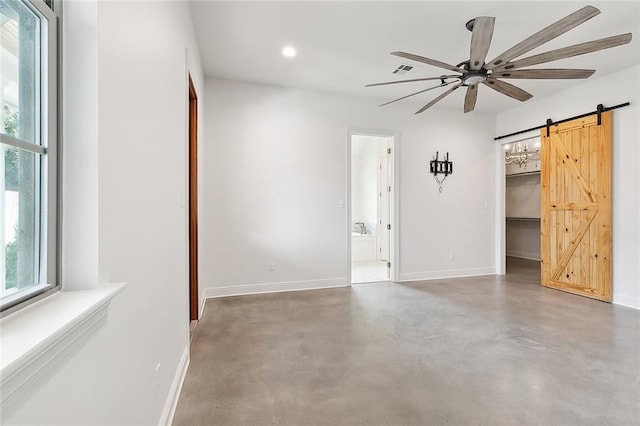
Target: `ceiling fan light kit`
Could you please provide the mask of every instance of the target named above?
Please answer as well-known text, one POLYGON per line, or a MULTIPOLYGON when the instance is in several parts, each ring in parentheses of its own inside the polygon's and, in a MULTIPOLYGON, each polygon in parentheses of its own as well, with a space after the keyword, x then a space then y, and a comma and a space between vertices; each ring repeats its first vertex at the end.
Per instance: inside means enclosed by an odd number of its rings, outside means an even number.
POLYGON ((490 61, 486 61, 494 30, 495 18, 483 16, 469 20, 465 25, 472 34, 469 59, 454 66, 450 64, 414 54, 398 51, 390 54, 403 58, 445 69, 456 74, 370 84, 365 87, 434 80, 440 80, 440 84, 390 101, 381 105, 386 105, 435 89, 454 84, 449 89, 438 96, 415 113, 421 113, 461 87, 467 87, 464 104, 464 113, 475 110, 478 91, 478 86, 482 84, 502 94, 523 102, 533 97, 530 93, 516 86, 506 82, 501 79, 586 79, 594 73, 594 69, 521 69, 526 67, 585 54, 627 44, 632 40, 632 33, 622 34, 582 43, 538 54, 525 58, 514 60, 530 51, 550 41, 592 18, 601 12, 593 6, 585 6, 523 40, 490 61))

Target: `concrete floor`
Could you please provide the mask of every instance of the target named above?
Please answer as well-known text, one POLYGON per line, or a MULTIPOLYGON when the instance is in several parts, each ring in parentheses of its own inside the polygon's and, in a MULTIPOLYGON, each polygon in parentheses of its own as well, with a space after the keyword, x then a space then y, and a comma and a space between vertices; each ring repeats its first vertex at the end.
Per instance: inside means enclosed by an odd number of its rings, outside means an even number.
POLYGON ((386 283, 359 285, 348 288, 209 299, 192 344, 191 362, 174 419, 174 425, 309 424, 353 425, 426 424, 475 424, 498 425, 533 424, 638 424, 640 420, 640 312, 540 287, 537 263, 510 259, 507 276, 490 276, 396 284, 386 283))

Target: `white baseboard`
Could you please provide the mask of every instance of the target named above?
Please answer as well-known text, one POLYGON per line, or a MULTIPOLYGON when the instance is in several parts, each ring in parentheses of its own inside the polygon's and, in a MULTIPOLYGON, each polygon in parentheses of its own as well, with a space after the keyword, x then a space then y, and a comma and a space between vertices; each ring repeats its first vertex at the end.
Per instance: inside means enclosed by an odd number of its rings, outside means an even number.
POLYGON ((442 270, 425 272, 411 273, 401 273, 399 279, 400 282, 418 281, 451 278, 456 278, 487 275, 496 275, 495 267, 484 267, 482 268, 473 268, 454 270, 442 270))
POLYGON ((202 293, 202 297, 200 300, 200 307, 198 316, 198 320, 201 320, 202 316, 203 316, 206 302, 207 297, 206 296, 206 288, 202 293))
POLYGON ((640 310, 640 298, 620 294, 616 294, 614 290, 612 303, 614 304, 623 306, 640 310))
POLYGON ((204 290, 204 298, 214 298, 234 296, 256 294, 271 293, 293 291, 321 289, 341 287, 346 287, 350 285, 350 280, 346 278, 334 278, 327 279, 287 282, 266 283, 242 285, 208 288, 204 290))
POLYGON ((536 261, 540 261, 541 259, 540 253, 532 253, 517 251, 507 251, 505 256, 519 258, 536 261))
POLYGON ((158 424, 163 426, 172 424, 181 391, 187 372, 190 360, 190 348, 188 344, 184 351, 177 369, 162 413, 158 424))

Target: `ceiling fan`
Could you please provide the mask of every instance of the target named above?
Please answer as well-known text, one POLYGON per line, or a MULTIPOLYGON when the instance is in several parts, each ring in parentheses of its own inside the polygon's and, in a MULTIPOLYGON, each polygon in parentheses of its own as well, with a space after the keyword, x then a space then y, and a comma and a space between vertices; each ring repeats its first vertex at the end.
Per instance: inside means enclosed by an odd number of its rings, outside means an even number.
POLYGON ((505 95, 524 102, 534 96, 530 93, 516 86, 506 82, 501 79, 586 79, 596 71, 591 69, 522 69, 527 67, 615 47, 629 43, 633 37, 631 33, 612 36, 538 54, 518 60, 513 60, 576 27, 600 13, 598 9, 592 6, 585 6, 530 36, 504 52, 491 61, 485 62, 493 35, 495 18, 483 16, 468 21, 465 26, 472 34, 470 52, 470 59, 454 65, 406 52, 392 52, 393 55, 438 67, 455 73, 436 77, 420 78, 365 85, 369 87, 421 81, 440 80, 440 84, 384 103, 382 106, 431 90, 452 85, 451 87, 421 108, 415 114, 421 113, 461 87, 467 87, 464 105, 464 113, 474 110, 477 98, 478 86, 482 84, 505 95))

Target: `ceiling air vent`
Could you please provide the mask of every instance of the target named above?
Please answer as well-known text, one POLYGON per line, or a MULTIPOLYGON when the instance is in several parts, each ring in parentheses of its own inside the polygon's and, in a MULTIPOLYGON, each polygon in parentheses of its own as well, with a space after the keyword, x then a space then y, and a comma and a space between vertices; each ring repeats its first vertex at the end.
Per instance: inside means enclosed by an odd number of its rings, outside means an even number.
POLYGON ((393 74, 403 75, 413 69, 413 66, 405 65, 406 64, 402 64, 396 68, 393 72, 393 74))

